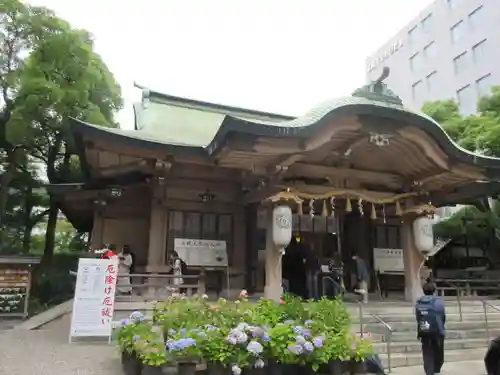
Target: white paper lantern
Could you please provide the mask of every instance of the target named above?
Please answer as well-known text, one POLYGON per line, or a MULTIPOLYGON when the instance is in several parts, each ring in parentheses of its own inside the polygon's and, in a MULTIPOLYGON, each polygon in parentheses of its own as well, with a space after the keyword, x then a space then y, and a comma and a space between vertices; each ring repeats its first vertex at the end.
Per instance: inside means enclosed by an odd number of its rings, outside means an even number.
POLYGON ((278 247, 286 247, 290 243, 292 236, 292 211, 289 206, 281 205, 283 206, 278 206, 273 209, 272 218, 273 225, 272 228, 272 233, 273 243, 278 247))
POLYGON ((434 247, 433 224, 432 220, 425 216, 416 219, 413 223, 413 227, 415 243, 416 248, 423 254, 429 255, 432 251, 434 247))

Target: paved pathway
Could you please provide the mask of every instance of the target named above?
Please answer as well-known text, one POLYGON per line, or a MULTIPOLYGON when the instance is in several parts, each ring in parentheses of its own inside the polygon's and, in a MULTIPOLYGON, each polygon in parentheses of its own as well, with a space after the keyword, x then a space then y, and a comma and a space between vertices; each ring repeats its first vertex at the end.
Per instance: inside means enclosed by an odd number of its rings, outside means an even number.
MULTIPOLYGON (((442 370, 441 375, 485 375, 484 361, 470 361, 468 362, 461 362, 445 363, 442 370)), ((410 366, 412 367, 395 368, 391 373, 391 375, 420 375, 424 374, 423 366, 410 366)))
POLYGON ((49 324, 42 329, 33 331, 16 330, 8 331, 0 331, 0 375, 122 375, 119 358, 115 347, 107 344, 68 344, 69 317, 65 317, 49 324))
MULTIPOLYGON (((122 375, 118 353, 113 345, 101 344, 85 344, 79 343, 68 345, 69 317, 68 315, 47 325, 43 329, 32 331, 17 330, 7 331, 0 331, 0 375, 122 375)), ((483 361, 471 361, 469 362, 448 363, 443 367, 442 375, 485 375, 484 365, 483 361)), ((423 375, 423 368, 419 366, 394 369, 391 375, 423 375)))

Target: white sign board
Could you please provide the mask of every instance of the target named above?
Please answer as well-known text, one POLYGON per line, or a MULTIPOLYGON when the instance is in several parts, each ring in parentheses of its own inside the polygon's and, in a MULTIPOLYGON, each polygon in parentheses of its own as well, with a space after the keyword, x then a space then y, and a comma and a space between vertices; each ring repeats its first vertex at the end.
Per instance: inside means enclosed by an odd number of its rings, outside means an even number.
POLYGON ((189 266, 216 267, 228 267, 228 259, 226 241, 210 240, 184 239, 179 238, 174 240, 174 249, 182 260, 189 266))
POLYGON ((70 333, 70 342, 72 337, 90 337, 111 336, 112 323, 116 290, 118 268, 118 264, 117 260, 101 259, 91 259, 81 258, 79 260, 72 315, 70 333))
POLYGON ((373 248, 374 264, 374 269, 381 273, 404 273, 403 249, 393 249, 373 248))

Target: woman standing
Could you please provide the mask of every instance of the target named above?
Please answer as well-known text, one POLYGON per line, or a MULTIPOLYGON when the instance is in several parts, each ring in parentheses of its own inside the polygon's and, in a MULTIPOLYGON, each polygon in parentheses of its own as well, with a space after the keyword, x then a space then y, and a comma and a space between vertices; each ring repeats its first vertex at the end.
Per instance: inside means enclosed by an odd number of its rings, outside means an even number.
POLYGON ((118 281, 117 285, 117 289, 120 294, 127 295, 131 295, 132 289, 130 276, 121 276, 124 275, 129 275, 133 266, 133 258, 130 251, 130 247, 128 245, 124 245, 121 252, 118 256, 119 262, 118 281))

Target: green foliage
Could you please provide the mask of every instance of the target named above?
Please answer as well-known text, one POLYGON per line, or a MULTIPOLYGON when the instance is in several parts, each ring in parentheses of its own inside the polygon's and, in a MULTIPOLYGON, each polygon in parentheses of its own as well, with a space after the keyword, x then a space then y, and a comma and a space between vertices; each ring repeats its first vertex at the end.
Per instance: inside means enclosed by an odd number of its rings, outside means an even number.
MULTIPOLYGON (((79 233, 67 219, 58 219, 55 232, 55 237, 54 254, 72 253, 84 253, 87 249, 87 233, 79 233)), ((38 225, 35 229, 37 233, 32 235, 31 240, 31 253, 36 254, 43 254, 45 243, 45 233, 47 225, 44 221, 38 225)))
MULTIPOLYGON (((478 103, 478 114, 465 117, 460 116, 458 105, 453 101, 440 101, 427 103, 423 106, 422 111, 437 121, 454 141, 464 148, 470 151, 500 158, 500 87, 493 87, 490 95, 481 98, 478 103)), ((491 243, 495 229, 500 227, 500 219, 497 212, 491 210, 484 202, 487 196, 479 201, 474 203, 473 206, 464 208, 450 218, 441 222, 434 226, 435 235, 444 238, 463 238, 465 230, 462 217, 467 216, 470 222, 467 226, 467 237, 473 244, 482 245, 491 243)))
POLYGON ((360 361, 373 353, 370 341, 352 335, 350 318, 346 307, 342 301, 323 299, 317 302, 311 301, 305 303, 295 297, 285 296, 279 304, 263 299, 254 304, 247 303, 246 292, 242 292, 239 299, 235 301, 220 300, 216 303, 209 303, 206 298, 194 297, 190 299, 179 295, 174 295, 165 302, 157 303, 154 310, 153 323, 146 332, 151 332, 154 327, 162 327, 166 343, 166 357, 158 357, 165 355, 156 339, 150 338, 151 333, 142 334, 143 328, 133 324, 128 320, 124 321, 118 335, 122 351, 137 352, 140 358, 148 357, 148 363, 155 363, 193 361, 201 359, 212 365, 232 368, 236 370, 255 367, 259 368, 266 363, 275 363, 308 366, 316 370, 334 360, 348 361, 353 360, 360 361))

